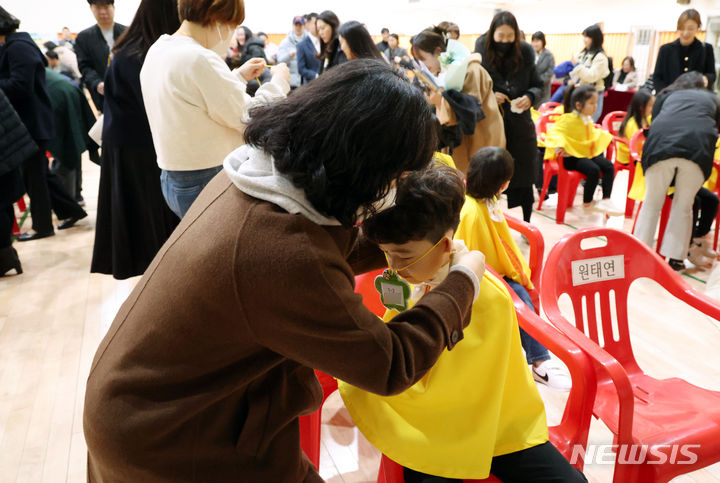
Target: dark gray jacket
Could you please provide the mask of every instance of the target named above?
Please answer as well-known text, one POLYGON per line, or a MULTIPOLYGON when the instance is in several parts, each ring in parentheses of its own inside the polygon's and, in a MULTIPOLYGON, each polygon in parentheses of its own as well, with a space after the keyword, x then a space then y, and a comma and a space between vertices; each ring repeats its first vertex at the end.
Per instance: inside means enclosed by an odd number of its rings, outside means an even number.
POLYGON ((542 103, 549 101, 551 94, 551 83, 553 75, 553 71, 555 66, 555 60, 553 54, 545 48, 537 55, 536 66, 536 70, 538 75, 543 82, 543 88, 542 93, 539 97, 535 99, 534 105, 537 109, 542 103))
POLYGON ((704 89, 688 89, 662 93, 658 96, 652 112, 652 123, 643 148, 642 165, 645 172, 651 166, 658 162, 672 158, 681 158, 691 160, 699 165, 707 179, 711 173, 715 148, 718 136, 718 127, 720 123, 720 102, 714 94, 704 89))

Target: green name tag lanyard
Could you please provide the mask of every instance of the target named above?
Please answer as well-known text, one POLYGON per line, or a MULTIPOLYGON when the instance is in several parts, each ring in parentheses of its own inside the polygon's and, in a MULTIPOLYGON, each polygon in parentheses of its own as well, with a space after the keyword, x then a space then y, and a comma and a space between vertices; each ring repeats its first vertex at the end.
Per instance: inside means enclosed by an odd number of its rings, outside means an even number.
POLYGON ((397 270, 392 269, 387 253, 385 255, 389 268, 384 270, 382 274, 376 277, 374 284, 377 291, 380 294, 381 302, 386 308, 392 310, 403 311, 408 308, 408 303, 411 293, 410 285, 399 277, 398 273, 407 269, 424 259, 432 251, 444 240, 443 236, 437 243, 416 260, 412 262, 404 267, 397 270))

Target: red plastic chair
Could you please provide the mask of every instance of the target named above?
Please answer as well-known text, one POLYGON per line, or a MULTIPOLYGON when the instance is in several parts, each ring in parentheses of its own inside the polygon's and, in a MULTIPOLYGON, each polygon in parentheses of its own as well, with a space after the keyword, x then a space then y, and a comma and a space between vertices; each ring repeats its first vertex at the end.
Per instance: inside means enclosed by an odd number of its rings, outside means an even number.
POLYGON ((563 104, 556 102, 552 102, 548 101, 539 106, 538 112, 541 114, 544 114, 554 110, 554 109, 563 104))
MULTIPOLYGON (((572 206, 579 183, 585 176, 576 171, 569 171, 564 168, 562 155, 554 158, 544 160, 543 185, 538 206, 538 210, 542 210, 542 204, 547 194, 548 187, 552 176, 557 175, 557 187, 558 199, 556 211, 556 224, 563 224, 567 209, 572 206)), ((561 115, 561 114, 550 112, 541 116, 536 125, 536 132, 539 139, 543 139, 548 131, 561 115)))
MULTIPOLYGON (((19 226, 17 222, 17 220, 14 216, 12 234, 12 236, 18 237, 21 234, 19 226)), ((17 201, 18 207, 19 208, 21 212, 25 212, 27 209, 24 199, 24 196, 17 201)))
MULTIPOLYGON (((631 283, 639 278, 649 278, 658 282, 673 296, 716 320, 720 320, 720 304, 694 290, 657 255, 635 237, 621 231, 607 228, 586 228, 565 236, 550 251, 542 276, 541 297, 544 310, 551 322, 594 361, 598 382, 598 389, 594 413, 614 433, 619 455, 629 455, 633 444, 646 446, 669 455, 671 448, 662 445, 700 444, 692 449, 697 457, 695 463, 671 464, 669 458, 661 465, 658 457, 638 464, 628 463, 628 457, 615 460, 614 482, 666 482, 678 475, 694 471, 720 461, 720 392, 703 389, 677 378, 658 380, 643 373, 633 355, 628 324, 628 293, 631 283), (615 273, 624 277, 578 284, 581 271, 577 271, 573 282, 573 263, 610 256, 622 256, 615 273), (557 304, 561 294, 568 294, 572 303, 575 325, 568 322, 557 304), (580 242, 592 238, 605 237, 608 243, 603 247, 583 249, 580 242), (614 293, 618 334, 613 332, 610 291, 614 293)), ((599 268, 607 275, 609 267, 603 263, 599 268)))
MULTIPOLYGON (((300 427, 301 446, 308 458, 315 466, 319 468, 319 464, 321 437, 321 423, 322 403, 320 408, 312 414, 299 417, 300 427)), ((363 301, 367 308, 380 317, 384 315, 385 309, 382 305, 378 294, 374 287, 374 281, 376 276, 382 273, 382 269, 377 271, 363 274, 356 277, 356 292, 363 294, 363 301)), ((315 371, 319 381, 323 389, 323 404, 329 395, 333 393, 338 387, 337 380, 333 377, 319 371, 315 371)))
POLYGON ((524 235, 527 239, 530 246, 528 263, 531 273, 531 280, 535 288, 529 291, 536 313, 540 314, 540 300, 539 293, 540 279, 544 257, 544 239, 541 232, 538 228, 531 224, 508 215, 504 214, 506 220, 510 228, 524 235))
MULTIPOLYGON (((602 123, 602 128, 613 135, 613 140, 608 148, 606 155, 607 159, 614 163, 615 176, 622 170, 628 171, 629 176, 627 192, 629 194, 634 179, 635 165, 631 156, 628 163, 624 164, 617 161, 618 145, 621 144, 629 148, 631 142, 619 136, 619 127, 626 115, 626 111, 614 111, 607 114, 602 123)), ((634 210, 634 200, 626 196, 625 215, 626 218, 631 218, 634 210)))
MULTIPOLYGON (((584 466, 584 452, 587 442, 593 407, 597 390, 597 381, 591 360, 578 346, 554 327, 542 319, 525 305, 506 284, 507 290, 512 297, 518 317, 519 325, 534 338, 541 343, 562 360, 569 369, 572 380, 572 385, 560 425, 549 427, 550 442, 570 461, 574 452, 579 456, 576 460, 574 466, 582 471, 584 466)), ((404 483, 402 466, 383 455, 381 461, 377 483, 404 483)), ((463 480, 467 483, 474 482, 497 482, 501 480, 491 475, 485 480, 463 480)), ((501 279, 491 268, 487 269, 501 279)))
POLYGON ((315 372, 322 387, 323 391, 323 400, 319 409, 313 413, 299 418, 300 428, 300 437, 301 447, 311 462, 319 469, 321 434, 321 420, 322 406, 329 395, 333 393, 338 387, 337 380, 331 376, 316 370, 315 372))

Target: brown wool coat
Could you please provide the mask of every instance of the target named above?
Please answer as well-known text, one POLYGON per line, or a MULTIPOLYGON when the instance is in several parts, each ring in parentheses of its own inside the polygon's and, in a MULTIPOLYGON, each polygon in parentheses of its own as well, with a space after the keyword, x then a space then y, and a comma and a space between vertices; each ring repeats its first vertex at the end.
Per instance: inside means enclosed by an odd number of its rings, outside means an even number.
POLYGON ((458 169, 467 174, 470 159, 475 152, 484 147, 491 146, 506 147, 506 140, 503 120, 493 91, 493 83, 491 77, 481 64, 482 57, 478 54, 472 54, 465 78, 462 93, 476 97, 481 103, 485 118, 477 123, 474 135, 463 136, 463 142, 453 150, 453 158, 458 169))
POLYGON ((311 368, 316 368, 366 390, 386 395, 401 392, 423 377, 442 352, 462 338, 462 331, 469 321, 474 286, 465 274, 454 272, 415 307, 386 324, 364 308, 361 297, 353 292, 353 274, 379 266, 378 248, 358 242, 357 230, 317 225, 301 215, 291 215, 275 205, 252 198, 239 191, 222 172, 206 188, 163 248, 120 310, 96 354, 87 384, 84 417, 84 431, 88 447, 88 481, 171 482, 197 481, 278 483, 317 482, 322 480, 300 450, 298 416, 312 412, 320 405, 322 390, 311 368))

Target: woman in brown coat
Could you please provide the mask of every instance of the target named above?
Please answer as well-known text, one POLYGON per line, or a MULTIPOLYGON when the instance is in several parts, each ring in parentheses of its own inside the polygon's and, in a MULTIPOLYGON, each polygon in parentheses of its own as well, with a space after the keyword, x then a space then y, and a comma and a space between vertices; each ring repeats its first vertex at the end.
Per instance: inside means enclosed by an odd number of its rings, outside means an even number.
MULTIPOLYGON (((493 90, 493 80, 482 65, 482 57, 477 54, 471 54, 461 93, 475 97, 480 103, 485 117, 478 122, 472 135, 463 135, 461 144, 453 149, 452 155, 458 169, 466 174, 470 159, 475 152, 484 147, 493 146, 505 148, 506 144, 505 132, 503 122, 493 90)), ((414 39, 412 50, 414 57, 424 63, 433 75, 437 75, 441 72, 440 56, 447 48, 447 32, 442 28, 438 26, 420 32, 414 39)), ((449 114, 449 120, 444 122, 449 125, 456 124, 457 119, 452 111, 440 95, 430 96, 430 101, 441 111, 449 114)))
POLYGON ((96 353, 87 385, 84 419, 90 481, 227 481, 289 483, 323 481, 300 449, 298 416, 317 410, 323 393, 312 369, 317 369, 369 391, 387 395, 401 392, 422 378, 443 351, 460 342, 485 264, 479 251, 464 255, 445 281, 413 307, 386 324, 363 307, 362 297, 354 292, 354 275, 384 265, 382 253, 359 234, 355 224, 372 211, 403 173, 428 166, 437 141, 431 110, 421 93, 379 60, 357 60, 330 70, 283 101, 255 109, 245 134, 247 143, 226 157, 223 171, 206 187, 125 302, 96 353))

